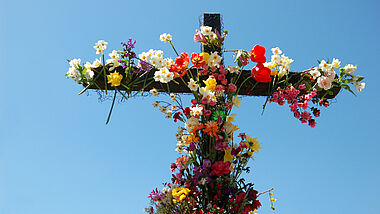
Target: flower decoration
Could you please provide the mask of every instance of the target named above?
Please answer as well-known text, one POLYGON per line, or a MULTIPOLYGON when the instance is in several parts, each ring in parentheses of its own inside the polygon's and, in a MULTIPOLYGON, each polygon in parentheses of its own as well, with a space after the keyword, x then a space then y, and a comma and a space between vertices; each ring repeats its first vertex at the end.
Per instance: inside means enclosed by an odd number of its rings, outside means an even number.
POLYGON ((160 40, 171 45, 177 55, 177 59, 165 58, 163 51, 152 49, 137 55, 134 51, 136 42, 131 39, 122 44, 122 50, 114 50, 108 54, 109 59, 105 59, 105 53, 108 43, 101 39, 95 44, 96 54, 102 54, 101 58, 81 65, 81 59, 68 60, 70 67, 65 76, 85 86, 80 94, 90 88, 98 88, 100 93, 105 93, 109 90, 115 90, 113 102, 111 106, 110 115, 117 95, 125 99, 147 92, 156 97, 163 94, 169 94, 169 101, 156 101, 152 105, 161 112, 165 118, 174 120, 179 126, 175 135, 176 139, 175 150, 181 155, 170 166, 173 178, 160 189, 155 188, 148 196, 153 205, 144 210, 148 213, 190 213, 194 214, 219 213, 243 214, 256 213, 261 206, 261 195, 268 192, 271 208, 276 200, 271 189, 259 194, 252 183, 247 183, 239 176, 244 172, 249 173, 248 161, 255 158, 262 146, 258 139, 243 132, 237 133, 240 128, 235 123, 236 113, 231 113, 234 107, 240 108, 242 95, 254 95, 258 86, 265 86, 268 103, 276 103, 281 106, 288 105, 293 116, 303 124, 306 124, 313 128, 317 124, 316 120, 321 114, 320 108, 330 106, 329 100, 341 87, 355 94, 351 86, 359 93, 365 88, 364 77, 353 74, 357 69, 357 65, 349 64, 343 66, 341 61, 335 57, 331 62, 322 59, 315 66, 300 73, 291 72, 291 64, 295 61, 285 55, 278 46, 271 49, 272 54, 268 63, 264 46, 256 45, 250 50, 234 50, 234 65, 224 65, 221 53, 223 43, 229 31, 221 33, 208 26, 203 26, 196 30, 194 41, 199 42, 213 50, 212 52, 192 53, 190 58, 187 52, 178 53, 174 46, 171 34, 165 33, 160 35, 160 40), (191 93, 193 97, 189 103, 184 102, 179 94, 183 92, 191 93), (252 66, 246 71, 244 66, 252 66), (257 64, 249 65, 250 60, 257 64))

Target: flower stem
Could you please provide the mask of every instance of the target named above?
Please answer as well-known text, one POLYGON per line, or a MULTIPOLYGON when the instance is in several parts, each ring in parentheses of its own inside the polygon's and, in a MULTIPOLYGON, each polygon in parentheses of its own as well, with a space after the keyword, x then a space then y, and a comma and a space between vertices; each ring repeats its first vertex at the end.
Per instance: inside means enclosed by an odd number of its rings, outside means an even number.
POLYGON ((110 119, 111 115, 114 105, 116 97, 117 91, 116 87, 115 86, 115 91, 113 100, 109 114, 107 119, 106 124, 108 124, 110 119))
POLYGON ((179 56, 179 55, 177 51, 171 41, 169 41, 167 42, 171 45, 177 56, 179 56))

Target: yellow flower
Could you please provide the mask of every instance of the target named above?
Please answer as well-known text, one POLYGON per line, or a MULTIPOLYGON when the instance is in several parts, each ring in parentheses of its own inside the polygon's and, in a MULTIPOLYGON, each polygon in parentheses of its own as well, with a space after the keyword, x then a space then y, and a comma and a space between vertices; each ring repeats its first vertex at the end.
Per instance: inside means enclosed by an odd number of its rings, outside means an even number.
POLYGON ((108 83, 111 83, 111 86, 120 86, 120 83, 123 77, 123 76, 118 73, 119 72, 113 72, 115 73, 110 73, 110 75, 107 75, 108 83))
POLYGON ((276 202, 277 199, 275 199, 271 197, 270 200, 272 202, 276 202))
POLYGON ((247 143, 248 148, 250 148, 253 152, 258 153, 258 150, 261 149, 261 142, 260 144, 257 140, 257 138, 252 138, 248 135, 246 135, 246 141, 247 139, 246 145, 247 143))
POLYGON ((206 63, 207 65, 210 57, 210 55, 208 53, 204 52, 203 51, 200 55, 204 58, 203 59, 206 63))
POLYGON ((240 100, 237 95, 233 97, 232 100, 233 105, 234 105, 239 108, 240 102, 240 100))
POLYGON ((271 70, 271 74, 269 75, 274 76, 278 74, 278 71, 276 70, 271 70))
POLYGON ((231 153, 231 150, 227 149, 223 150, 225 151, 224 160, 224 162, 228 162, 226 161, 231 162, 232 162, 232 161, 234 157, 231 153))
POLYGON ((181 187, 177 188, 172 190, 173 202, 176 203, 179 201, 180 201, 184 200, 189 193, 190 193, 190 189, 181 187))
POLYGON ((226 117, 226 121, 231 122, 235 122, 235 118, 237 114, 235 113, 231 114, 230 115, 226 117))
POLYGON ((205 81, 204 82, 206 85, 206 90, 214 91, 216 87, 217 83, 215 79, 211 77, 210 77, 205 81))

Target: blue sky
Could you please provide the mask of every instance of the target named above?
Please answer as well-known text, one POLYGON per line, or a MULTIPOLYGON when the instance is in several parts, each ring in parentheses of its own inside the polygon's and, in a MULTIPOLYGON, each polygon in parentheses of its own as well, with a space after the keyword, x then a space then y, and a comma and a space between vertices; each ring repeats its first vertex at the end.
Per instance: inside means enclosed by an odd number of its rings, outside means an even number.
POLYGON ((230 32, 225 45, 226 49, 249 49, 256 43, 268 48, 278 46, 295 61, 292 66, 293 71, 299 71, 316 65, 318 59, 339 58, 343 64, 358 64, 357 74, 366 76, 367 87, 357 98, 345 91, 339 94, 330 107, 322 111, 316 128, 312 129, 292 118, 288 108, 270 104, 261 116, 262 97, 250 97, 243 100, 243 105, 234 111, 239 114, 236 119, 242 131, 258 137, 263 146, 255 161, 251 163, 252 171, 246 178, 255 183, 256 189, 263 191, 274 186, 277 211, 271 211, 266 197, 262 198, 263 206, 259 213, 308 213, 312 214, 361 213, 376 214, 379 209, 380 191, 379 118, 378 72, 380 21, 379 4, 376 0, 358 1, 306 1, 302 0, 286 1, 124 1, 8 1, 0 0, 0 62, 1 68, 0 93, 0 214, 133 213, 141 213, 143 208, 148 205, 147 197, 150 191, 170 179, 169 165, 177 156, 175 149, 175 133, 177 125, 163 117, 151 104, 156 100, 152 97, 138 98, 116 105, 109 125, 104 125, 111 101, 99 102, 95 93, 77 96, 82 87, 64 77, 69 67, 66 59, 79 58, 90 61, 97 57, 92 47, 97 40, 103 39, 109 42, 108 50, 121 49, 120 42, 132 37, 137 40, 136 52, 146 51, 151 48, 164 50, 165 56, 176 57, 169 46, 159 41, 159 34, 166 32, 172 34, 174 43, 179 51, 194 52, 200 49, 192 40, 193 34, 199 26, 199 18, 203 12, 220 12, 223 16, 224 28, 230 32))

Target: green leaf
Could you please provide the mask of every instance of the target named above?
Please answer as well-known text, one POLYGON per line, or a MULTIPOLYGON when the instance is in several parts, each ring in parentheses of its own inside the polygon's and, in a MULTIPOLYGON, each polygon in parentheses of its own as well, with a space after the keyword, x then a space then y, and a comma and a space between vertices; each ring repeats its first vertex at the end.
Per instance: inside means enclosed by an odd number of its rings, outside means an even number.
POLYGON ((350 92, 356 96, 356 95, 351 89, 349 85, 343 84, 342 83, 342 87, 350 92))
POLYGON ((359 77, 357 81, 358 82, 360 82, 364 79, 366 78, 364 77, 359 77))

